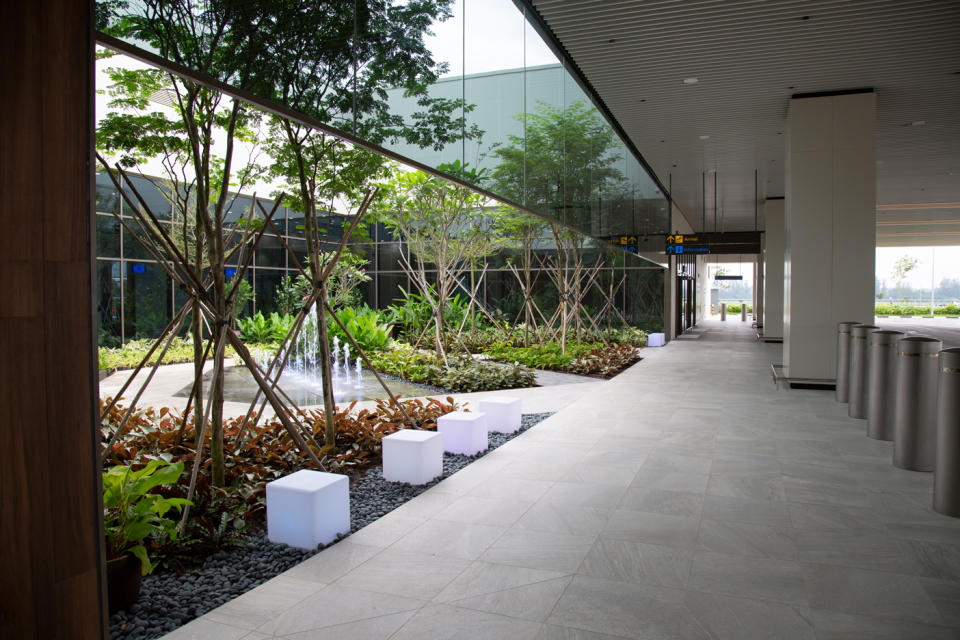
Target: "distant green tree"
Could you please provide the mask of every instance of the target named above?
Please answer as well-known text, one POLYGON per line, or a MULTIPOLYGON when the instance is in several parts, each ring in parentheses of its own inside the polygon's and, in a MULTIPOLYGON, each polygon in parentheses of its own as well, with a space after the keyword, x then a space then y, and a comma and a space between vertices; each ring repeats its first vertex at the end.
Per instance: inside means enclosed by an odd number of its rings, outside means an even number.
POLYGON ((908 274, 918 266, 919 262, 917 258, 906 254, 898 259, 894 264, 892 271, 892 275, 897 284, 897 289, 903 299, 904 283, 908 274))

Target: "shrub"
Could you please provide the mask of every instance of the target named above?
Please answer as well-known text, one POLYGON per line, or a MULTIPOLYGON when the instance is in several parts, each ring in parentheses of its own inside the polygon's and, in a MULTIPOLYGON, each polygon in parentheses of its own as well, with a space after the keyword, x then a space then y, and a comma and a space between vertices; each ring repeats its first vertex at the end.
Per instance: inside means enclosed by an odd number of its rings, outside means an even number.
MULTIPOLYGON (((136 367, 154 344, 156 339, 142 339, 129 341, 120 348, 111 348, 101 347, 98 352, 98 361, 100 370, 130 369, 136 367)), ((194 356, 192 339, 175 337, 172 342, 164 357, 164 363, 168 364, 192 362, 194 356)), ((163 349, 162 345, 157 348, 148 361, 148 365, 155 363, 163 349)), ((236 354, 229 345, 226 350, 227 357, 232 357, 236 354)))
POLYGON ((374 354, 370 359, 374 367, 379 370, 413 382, 438 386, 453 392, 467 392, 525 387, 533 386, 536 382, 534 373, 518 365, 506 366, 490 362, 477 361, 467 356, 453 357, 448 359, 449 365, 445 365, 436 354, 420 352, 408 346, 399 346, 393 350, 374 354))
POLYGON ((595 348, 586 353, 579 356, 569 365, 568 370, 573 373, 584 375, 596 375, 609 378, 617 374, 638 360, 639 358, 635 347, 627 345, 611 345, 609 346, 595 348))
POLYGON ((249 343, 273 343, 282 341, 286 336, 295 321, 295 315, 281 315, 276 312, 271 313, 269 317, 265 317, 258 311, 253 317, 238 319, 238 325, 242 341, 249 343))
MULTIPOLYGON (((346 307, 336 312, 337 317, 343 324, 365 354, 384 349, 388 344, 391 328, 389 324, 384 321, 384 313, 364 305, 359 307, 346 307)), ((328 321, 328 333, 331 339, 336 335, 342 342, 346 341, 346 336, 336 322, 328 321)))

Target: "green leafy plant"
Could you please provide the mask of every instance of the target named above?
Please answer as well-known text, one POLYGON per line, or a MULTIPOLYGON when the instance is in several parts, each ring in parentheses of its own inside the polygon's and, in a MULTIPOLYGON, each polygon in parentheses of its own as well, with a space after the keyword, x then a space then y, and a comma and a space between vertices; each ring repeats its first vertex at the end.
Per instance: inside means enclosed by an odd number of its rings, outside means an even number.
MULTIPOLYGON (((389 342, 391 327, 384 319, 384 313, 364 305, 359 307, 345 307, 336 312, 337 317, 360 347, 366 353, 384 349, 389 342)), ((335 336, 339 337, 341 341, 345 341, 346 337, 343 331, 335 322, 328 322, 328 329, 331 340, 335 336)))
MULTIPOLYGON (((100 347, 98 354, 99 369, 103 370, 126 369, 136 367, 156 342, 152 339, 143 339, 141 340, 131 340, 119 348, 100 347)), ((194 357, 193 344, 191 338, 183 338, 175 337, 163 358, 165 364, 192 362, 194 357)), ((147 363, 148 365, 156 362, 163 348, 159 347, 151 356, 147 363)), ((229 345, 226 349, 227 355, 231 357, 236 354, 229 345)))
POLYGON ((254 316, 247 318, 242 318, 237 321, 242 340, 249 343, 269 343, 282 341, 295 321, 295 317, 291 315, 281 315, 275 312, 266 317, 259 310, 254 316))
POLYGON ((575 358, 568 368, 569 372, 584 375, 594 375, 609 378, 620 372, 638 360, 639 358, 635 347, 627 345, 610 345, 603 347, 597 347, 575 358))
POLYGON ((183 498, 169 498, 150 492, 156 487, 178 483, 183 470, 183 463, 164 464, 157 460, 152 460, 138 471, 129 466, 120 465, 112 467, 103 474, 103 492, 104 528, 110 554, 117 557, 130 553, 140 560, 142 575, 150 574, 153 569, 147 550, 147 543, 151 537, 159 541, 175 540, 177 536, 175 521, 164 516, 172 510, 180 511, 183 507, 193 503, 183 498))

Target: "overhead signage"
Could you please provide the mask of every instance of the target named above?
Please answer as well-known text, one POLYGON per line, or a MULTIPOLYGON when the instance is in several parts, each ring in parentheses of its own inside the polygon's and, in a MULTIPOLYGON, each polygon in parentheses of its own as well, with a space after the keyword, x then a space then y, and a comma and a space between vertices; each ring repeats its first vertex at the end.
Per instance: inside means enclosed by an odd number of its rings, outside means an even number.
POLYGON ((632 253, 638 253, 638 241, 637 236, 633 235, 627 236, 626 234, 621 236, 611 236, 607 240, 616 245, 623 250, 632 253))
POLYGON ((226 277, 231 277, 236 275, 236 268, 232 268, 228 267, 229 268, 225 268, 224 272, 226 277))
POLYGON ((669 255, 700 254, 747 254, 760 252, 760 232, 724 232, 726 233, 670 234, 665 237, 665 252, 669 255))
POLYGON ((716 280, 743 280, 743 275, 715 275, 714 278, 716 280))
POLYGON ((133 264, 132 263, 131 268, 132 273, 145 273, 145 265, 141 264, 133 264))

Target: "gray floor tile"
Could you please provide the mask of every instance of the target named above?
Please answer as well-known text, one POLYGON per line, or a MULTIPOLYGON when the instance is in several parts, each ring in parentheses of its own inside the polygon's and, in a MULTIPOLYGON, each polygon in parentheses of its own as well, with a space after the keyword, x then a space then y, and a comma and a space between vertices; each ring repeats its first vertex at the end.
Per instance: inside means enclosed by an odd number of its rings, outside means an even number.
POLYGON ((785 527, 774 527, 758 524, 702 519, 698 539, 698 547, 703 550, 735 555, 746 555, 793 560, 798 556, 794 532, 785 527))
POLYGON ((914 576, 884 572, 815 564, 804 564, 803 570, 811 607, 884 618, 916 621, 935 624, 942 624, 942 619, 926 592, 914 576))
POLYGON ((569 535, 595 536, 603 530, 609 520, 611 509, 603 509, 588 507, 576 507, 555 503, 548 503, 540 502, 531 507, 515 525, 516 529, 557 533, 569 535))
POLYGON ((450 603, 456 606, 539 622, 545 620, 572 579, 572 575, 528 584, 499 591, 462 598, 450 603))
POLYGON ((287 640, 343 640, 349 638, 354 638, 368 640, 387 640, 416 613, 416 609, 363 620, 291 634, 282 636, 287 640))
POLYGON ((602 533, 605 537, 637 542, 689 548, 695 544, 700 520, 695 517, 686 517, 618 509, 611 513, 610 519, 602 533))
POLYGON ((615 636, 579 629, 550 624, 544 624, 534 640, 622 640, 623 636, 615 636))
POLYGON ((342 541, 326 549, 321 553, 316 555, 293 567, 282 575, 288 577, 322 583, 329 583, 344 575, 347 571, 364 562, 380 551, 382 547, 378 547, 354 543, 354 535, 350 539, 342 541))
POLYGON ((627 488, 620 486, 593 484, 586 484, 570 482, 556 482, 544 495, 538 503, 545 503, 560 504, 565 506, 603 508, 611 508, 616 506, 627 488))
POLYGON ((808 602, 803 573, 799 564, 793 561, 745 556, 737 556, 710 552, 698 551, 694 557, 688 589, 711 593, 775 601, 806 606, 808 602))
POLYGON ((482 559, 487 562, 506 564, 537 569, 567 572, 572 572, 577 569, 592 546, 596 536, 578 536, 537 531, 511 530, 498 539, 483 555, 482 559))
POLYGON ((629 638, 646 638, 696 640, 709 638, 706 632, 695 622, 684 604, 684 593, 680 591, 607 580, 579 576, 574 578, 547 621, 548 623, 629 638))
POLYGON ((279 616, 266 623, 258 630, 266 634, 286 635, 341 625, 419 609, 425 602, 420 600, 377 593, 334 585, 330 585, 305 599, 279 616))
POLYGON ((777 500, 782 501, 786 498, 783 480, 779 473, 773 474, 723 474, 711 473, 707 489, 707 495, 758 500, 777 500))
POLYGON ((918 568, 918 574, 929 577, 956 581, 960 582, 960 544, 949 544, 905 539, 900 541, 900 545, 918 568))
POLYGON ((532 506, 533 502, 501 498, 489 498, 472 495, 467 495, 459 497, 435 515, 433 519, 458 522, 468 524, 477 524, 497 526, 507 526, 515 522, 532 506))
POLYGON ((482 562, 474 562, 441 592, 434 600, 441 602, 451 603, 457 600, 506 590, 561 578, 570 574, 564 572, 550 571, 482 562))
POLYGON ((533 639, 541 629, 539 623, 443 604, 430 604, 420 610, 392 636, 390 640, 422 640, 426 638, 433 640, 498 640, 509 638, 518 640, 533 639))
POLYGON ((312 594, 322 589, 325 585, 312 581, 297 579, 284 574, 273 579, 217 608, 206 615, 205 619, 227 625, 254 630, 285 611, 312 594))
POLYGON ((164 636, 164 640, 239 640, 252 632, 248 629, 224 624, 202 617, 191 622, 164 636))
POLYGON ((818 640, 807 610, 798 611, 794 606, 766 601, 740 598, 691 591, 686 594, 685 604, 701 627, 715 640, 818 640))
POLYGON ((926 578, 920 578, 920 583, 939 611, 945 624, 955 627, 960 627, 960 582, 926 578))
POLYGON ((836 565, 909 574, 916 573, 917 565, 904 551, 895 538, 885 533, 848 531, 801 531, 796 534, 798 557, 801 561, 823 564, 836 565))
POLYGON ((440 520, 429 520, 395 542, 391 548, 406 551, 417 552, 467 560, 473 560, 477 558, 507 530, 503 527, 479 524, 466 524, 457 522, 440 520))
POLYGON ((469 566, 468 561, 389 548, 383 551, 338 580, 334 585, 426 600, 435 596, 469 566))
POLYGON ((706 519, 751 523, 775 526, 790 526, 790 521, 787 503, 780 501, 757 500, 706 495, 702 515, 706 519))
POLYGON ((608 538, 601 536, 594 544, 580 566, 578 573, 586 576, 675 588, 684 588, 688 582, 693 551, 665 546, 632 542, 608 538))
POLYGON ((869 638, 871 640, 899 640, 914 639, 921 640, 954 640, 958 637, 955 629, 914 622, 899 621, 823 610, 812 610, 810 614, 816 630, 818 640, 860 640, 869 638))
POLYGON ((873 508, 849 507, 808 503, 789 503, 788 508, 792 526, 798 530, 866 532, 887 532, 886 527, 873 508))
POLYGON ((623 509, 687 517, 695 517, 700 515, 704 498, 702 494, 637 487, 629 487, 620 501, 619 508, 623 509))

